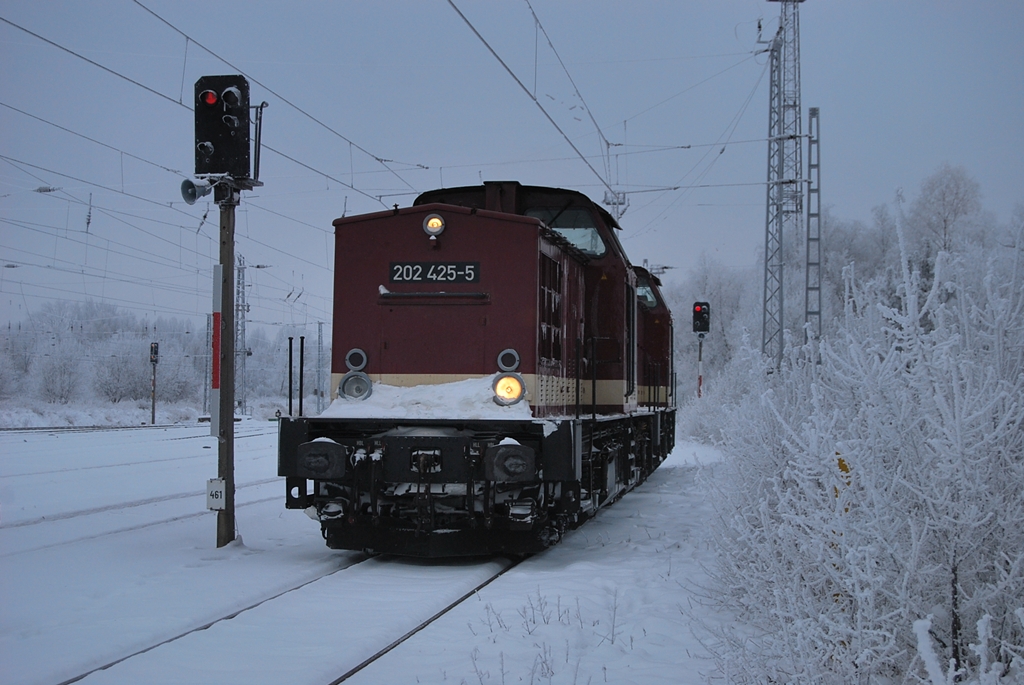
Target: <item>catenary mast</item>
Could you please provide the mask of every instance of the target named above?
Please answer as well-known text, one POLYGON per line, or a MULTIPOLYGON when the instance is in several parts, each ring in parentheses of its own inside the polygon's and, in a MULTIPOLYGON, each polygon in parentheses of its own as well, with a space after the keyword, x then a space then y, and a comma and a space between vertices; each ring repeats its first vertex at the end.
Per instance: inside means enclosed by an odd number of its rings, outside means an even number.
POLYGON ((771 73, 769 119, 763 325, 762 334, 762 352, 779 366, 782 360, 784 319, 783 237, 800 236, 803 213, 802 135, 798 5, 804 0, 768 0, 781 3, 780 23, 777 33, 769 43, 771 73))

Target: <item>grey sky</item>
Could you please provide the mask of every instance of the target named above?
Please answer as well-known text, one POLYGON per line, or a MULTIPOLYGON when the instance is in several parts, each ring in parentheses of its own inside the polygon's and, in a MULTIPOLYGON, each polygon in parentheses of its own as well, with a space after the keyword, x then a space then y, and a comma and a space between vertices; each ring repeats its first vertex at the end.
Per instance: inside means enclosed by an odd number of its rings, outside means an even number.
MULTIPOLYGON (((0 323, 17 322, 47 299, 93 297, 148 315, 203 316, 210 308, 210 267, 216 260, 217 206, 203 202, 188 208, 177 188, 193 167, 192 87, 199 75, 244 72, 251 79, 253 104, 267 100, 263 151, 261 190, 245 194, 238 215, 238 252, 268 269, 250 270, 252 320, 270 323, 305 323, 330 319, 332 218, 410 203, 419 190, 501 180, 575 188, 601 201, 607 184, 630 193, 622 240, 633 261, 676 266, 670 281, 706 252, 727 267, 750 265, 763 245, 768 87, 764 55, 755 55, 758 19, 771 36, 780 6, 770 2, 635 2, 530 0, 558 56, 537 29, 526 1, 453 1, 588 160, 587 165, 446 1, 280 3, 105 0, 101 2, 0 2, 0 256, 13 267, 0 270, 0 323), (66 51, 62 47, 133 80, 135 85, 66 51), (695 184, 709 187, 668 191, 657 189, 695 184), (609 144, 600 142, 591 114, 609 144), (558 57, 582 95, 581 102, 558 57)), ((821 108, 822 203, 840 219, 869 221, 871 207, 890 201, 898 186, 912 199, 921 181, 945 162, 964 166, 982 187, 984 207, 1005 223, 1024 193, 1024 2, 905 2, 809 0, 800 6, 803 106, 821 108)))

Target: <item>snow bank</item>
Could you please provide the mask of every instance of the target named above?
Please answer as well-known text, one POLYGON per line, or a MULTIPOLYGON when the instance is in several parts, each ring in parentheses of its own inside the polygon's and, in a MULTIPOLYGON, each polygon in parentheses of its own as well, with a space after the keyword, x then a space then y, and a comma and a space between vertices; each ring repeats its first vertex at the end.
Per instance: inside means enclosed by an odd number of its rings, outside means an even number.
POLYGON ((374 383, 371 396, 363 400, 337 399, 319 416, 333 418, 488 419, 529 420, 533 417, 527 400, 511 406, 500 406, 493 401, 494 394, 492 390, 494 375, 450 383, 407 387, 400 387, 374 383))
MULTIPOLYGON (((128 401, 116 403, 88 401, 72 402, 66 404, 52 403, 23 397, 0 402, 0 428, 62 427, 73 426, 133 426, 146 425, 150 423, 152 409, 149 401, 128 401)), ((156 424, 171 424, 196 423, 201 410, 188 403, 158 403, 156 410, 156 424)))

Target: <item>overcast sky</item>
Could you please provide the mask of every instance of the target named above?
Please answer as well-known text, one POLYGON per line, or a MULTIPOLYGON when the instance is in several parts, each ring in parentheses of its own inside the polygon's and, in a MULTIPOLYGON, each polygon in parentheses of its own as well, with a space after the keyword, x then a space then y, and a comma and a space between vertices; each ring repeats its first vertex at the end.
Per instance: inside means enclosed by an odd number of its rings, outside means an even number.
MULTIPOLYGON (((189 208, 180 198, 179 184, 193 172, 193 83, 203 74, 247 74, 254 104, 267 100, 260 189, 244 194, 237 221, 237 248, 248 264, 268 267, 247 270, 252 321, 277 324, 330 321, 333 218, 411 203, 423 190, 501 179, 578 189, 600 202, 607 186, 629 193, 621 238, 633 262, 677 267, 665 279, 680 278, 704 252, 729 269, 752 265, 764 243, 768 74, 756 27, 762 20, 766 39, 776 28, 780 4, 755 0, 638 2, 530 0, 542 33, 526 0, 452 0, 515 76, 511 76, 447 0, 376 2, 202 2, 194 1, 2 2, 0 8, 0 324, 25 320, 47 299, 88 297, 122 306, 150 319, 165 315, 203 319, 210 308, 211 265, 217 261, 218 207, 204 200, 189 208)), ((872 207, 891 201, 898 186, 912 199, 922 181, 944 162, 962 166, 981 184, 984 208, 1006 223, 1024 191, 1024 2, 810 0, 799 6, 803 108, 821 108, 821 203, 840 219, 870 221, 872 207)))

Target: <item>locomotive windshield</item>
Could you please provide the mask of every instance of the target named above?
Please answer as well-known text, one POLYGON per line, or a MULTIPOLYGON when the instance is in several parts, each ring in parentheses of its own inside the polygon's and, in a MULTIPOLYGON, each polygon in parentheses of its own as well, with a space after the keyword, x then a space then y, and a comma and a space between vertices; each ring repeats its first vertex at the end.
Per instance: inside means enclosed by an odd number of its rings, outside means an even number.
POLYGON ((560 207, 537 207, 526 210, 526 215, 542 220, 547 226, 563 236, 575 247, 591 257, 602 257, 606 251, 606 246, 601 238, 592 215, 586 208, 560 207))
POLYGON ((647 282, 642 282, 637 284, 637 297, 639 302, 644 306, 649 309, 656 307, 658 304, 658 300, 652 287, 647 282))

